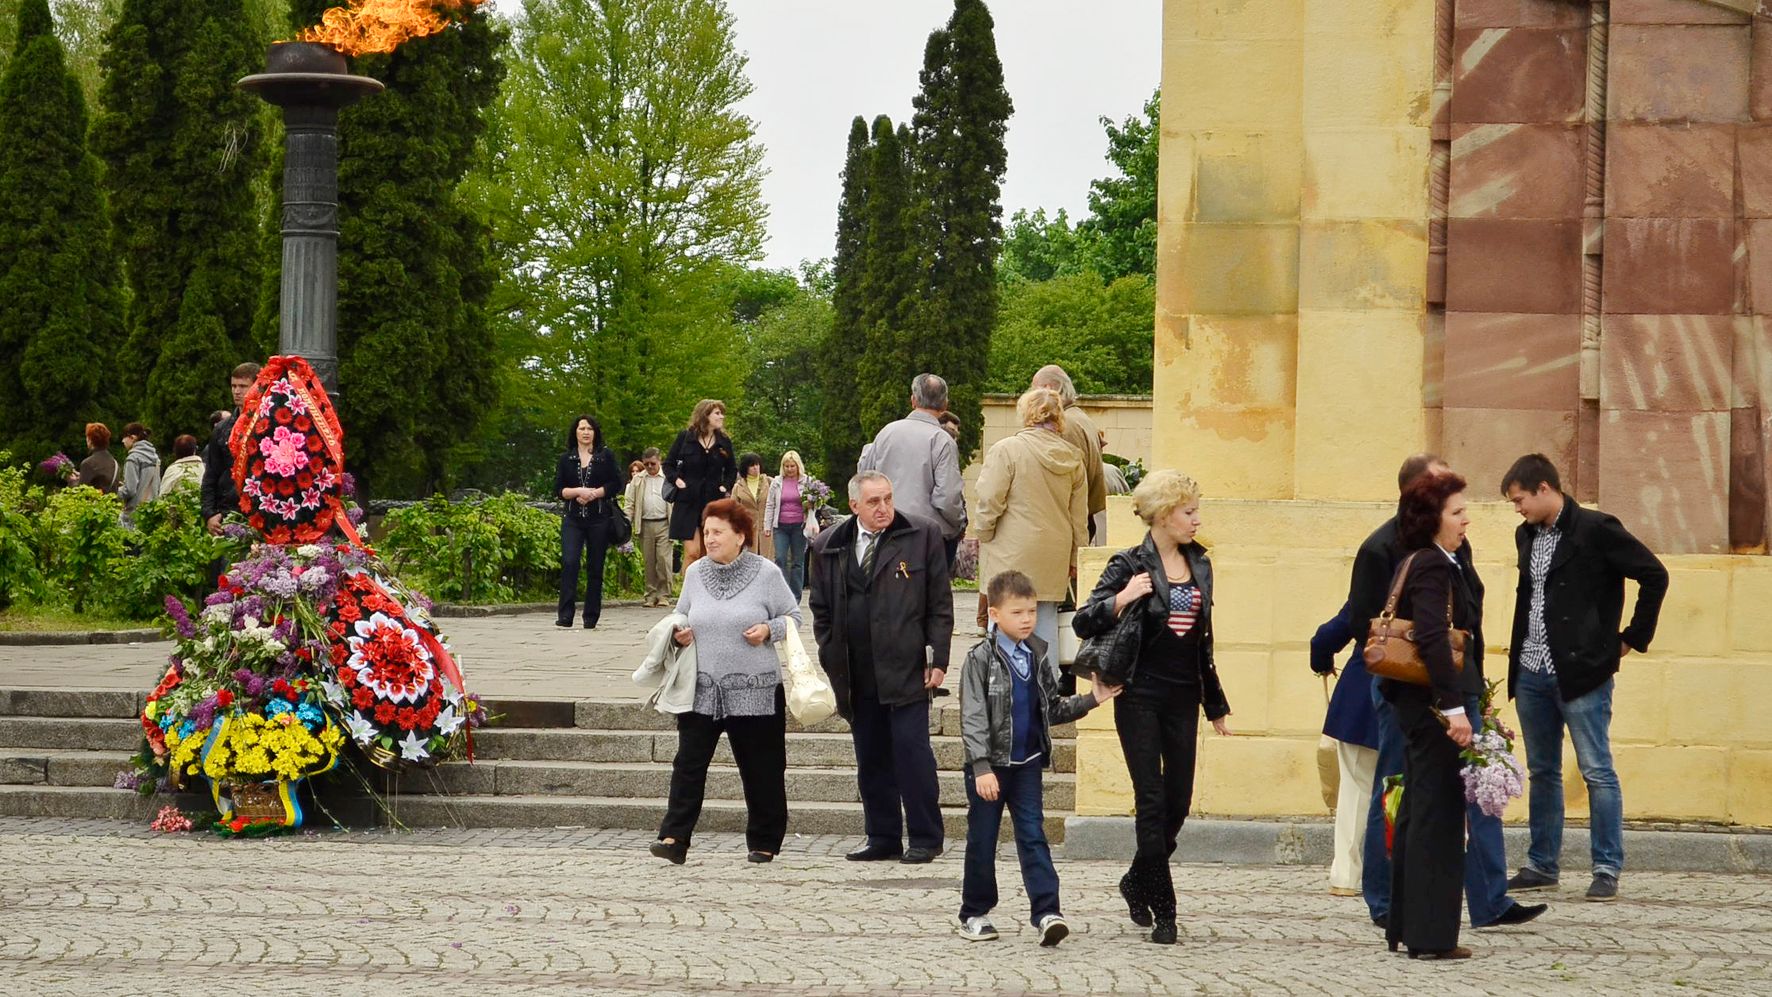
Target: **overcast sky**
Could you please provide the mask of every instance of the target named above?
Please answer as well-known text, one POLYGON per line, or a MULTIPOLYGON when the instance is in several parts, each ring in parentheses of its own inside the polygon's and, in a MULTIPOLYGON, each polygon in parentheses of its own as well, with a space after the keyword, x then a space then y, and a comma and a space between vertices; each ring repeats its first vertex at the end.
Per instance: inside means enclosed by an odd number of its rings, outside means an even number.
MULTIPOLYGON (((759 139, 767 148, 764 198, 770 209, 765 264, 785 268, 832 254, 840 173, 850 120, 857 114, 908 120, 927 34, 947 22, 953 0, 727 0, 756 93, 741 108, 756 121, 759 139)), ((1108 173, 1105 135, 1097 119, 1104 114, 1118 120, 1137 112, 1160 81, 1160 2, 1151 0, 993 0, 997 45, 1015 110, 1008 132, 1009 160, 1002 201, 1005 221, 1018 208, 1066 208, 1074 219, 1085 215, 1088 182, 1108 173)), ((496 0, 494 6, 515 10, 519 0, 496 0)))

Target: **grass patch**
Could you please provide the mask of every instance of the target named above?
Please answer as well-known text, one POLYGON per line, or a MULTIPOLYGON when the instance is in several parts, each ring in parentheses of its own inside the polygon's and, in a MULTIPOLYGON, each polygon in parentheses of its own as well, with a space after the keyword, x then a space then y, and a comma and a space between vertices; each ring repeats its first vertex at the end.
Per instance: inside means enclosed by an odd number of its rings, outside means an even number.
POLYGON ((63 608, 27 607, 14 606, 0 611, 0 632, 72 632, 106 630, 112 631, 151 628, 157 625, 156 621, 129 620, 90 614, 78 614, 63 608))

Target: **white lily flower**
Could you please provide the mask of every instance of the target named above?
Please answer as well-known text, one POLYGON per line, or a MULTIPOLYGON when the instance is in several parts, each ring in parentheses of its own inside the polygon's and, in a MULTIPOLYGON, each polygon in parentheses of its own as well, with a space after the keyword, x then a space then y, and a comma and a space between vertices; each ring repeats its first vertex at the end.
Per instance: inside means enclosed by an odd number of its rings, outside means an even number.
POLYGON ((437 714, 436 725, 439 733, 445 736, 453 734, 464 722, 465 718, 456 714, 454 706, 447 706, 437 714))
POLYGON ((421 761, 429 758, 429 753, 425 746, 429 739, 421 736, 415 731, 410 731, 401 742, 402 759, 408 760, 421 761))
POLYGON ((345 719, 352 737, 360 744, 367 744, 376 735, 376 728, 359 713, 353 712, 345 719))

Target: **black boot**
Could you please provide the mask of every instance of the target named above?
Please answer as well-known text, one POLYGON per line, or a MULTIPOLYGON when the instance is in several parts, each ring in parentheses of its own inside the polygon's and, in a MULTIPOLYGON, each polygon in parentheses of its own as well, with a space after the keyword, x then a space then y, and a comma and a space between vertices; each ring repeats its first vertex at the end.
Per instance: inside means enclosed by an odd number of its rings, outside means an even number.
POLYGON ((1133 870, 1129 870, 1119 881, 1119 892, 1128 907, 1129 917, 1133 924, 1140 927, 1152 927, 1153 920, 1149 905, 1144 899, 1141 885, 1135 875, 1133 870))

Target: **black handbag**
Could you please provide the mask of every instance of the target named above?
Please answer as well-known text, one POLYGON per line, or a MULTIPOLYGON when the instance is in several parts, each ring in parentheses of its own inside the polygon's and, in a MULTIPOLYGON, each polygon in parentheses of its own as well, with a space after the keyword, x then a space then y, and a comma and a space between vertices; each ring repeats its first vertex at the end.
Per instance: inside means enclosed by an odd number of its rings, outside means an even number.
POLYGON ((1145 605, 1150 597, 1142 596, 1127 605, 1112 629, 1105 633, 1084 640, 1071 667, 1074 674, 1110 685, 1123 685, 1133 678, 1145 637, 1145 605))
POLYGON ((626 513, 614 499, 605 499, 608 509, 607 541, 610 546, 619 546, 629 543, 632 538, 632 525, 626 513))
POLYGON ((678 497, 678 489, 674 478, 666 476, 661 486, 661 498, 667 503, 674 503, 678 497))

